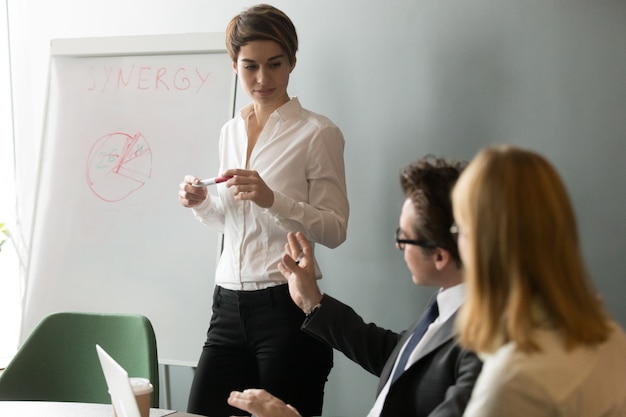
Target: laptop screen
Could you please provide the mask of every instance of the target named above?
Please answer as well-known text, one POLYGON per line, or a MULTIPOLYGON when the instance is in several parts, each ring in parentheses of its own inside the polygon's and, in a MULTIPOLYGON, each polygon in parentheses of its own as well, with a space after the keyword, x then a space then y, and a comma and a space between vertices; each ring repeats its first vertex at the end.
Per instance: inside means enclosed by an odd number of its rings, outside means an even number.
POLYGON ((135 396, 126 370, 121 366, 100 346, 96 344, 96 349, 107 384, 111 398, 117 417, 141 417, 135 396))

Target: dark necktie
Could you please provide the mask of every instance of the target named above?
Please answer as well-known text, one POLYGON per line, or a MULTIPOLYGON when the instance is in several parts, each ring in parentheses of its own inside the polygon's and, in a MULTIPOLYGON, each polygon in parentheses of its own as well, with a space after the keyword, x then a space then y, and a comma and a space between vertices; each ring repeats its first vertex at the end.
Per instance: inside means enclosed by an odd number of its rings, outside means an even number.
POLYGON ((431 323, 438 317, 438 308, 436 299, 428 306, 427 310, 413 332, 404 350, 401 355, 391 380, 391 384, 404 372, 406 365, 411 354, 431 323))

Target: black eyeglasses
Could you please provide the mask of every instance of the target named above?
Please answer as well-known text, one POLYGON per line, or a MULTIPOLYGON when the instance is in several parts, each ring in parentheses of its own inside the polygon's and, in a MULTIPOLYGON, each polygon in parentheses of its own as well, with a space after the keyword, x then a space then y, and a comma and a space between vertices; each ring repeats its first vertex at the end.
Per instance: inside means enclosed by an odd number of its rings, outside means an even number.
POLYGON ((404 251, 405 247, 407 244, 419 246, 425 248, 434 248, 437 246, 425 240, 420 239, 416 240, 408 239, 400 239, 400 228, 398 228, 395 233, 395 240, 396 246, 399 250, 404 251))

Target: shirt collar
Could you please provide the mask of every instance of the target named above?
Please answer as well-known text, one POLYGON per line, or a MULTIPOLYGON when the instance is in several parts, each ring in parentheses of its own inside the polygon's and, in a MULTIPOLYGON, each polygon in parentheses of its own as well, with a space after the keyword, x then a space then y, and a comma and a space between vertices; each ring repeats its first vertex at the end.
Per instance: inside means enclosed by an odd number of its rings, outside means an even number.
POLYGON ((437 298, 439 313, 438 321, 445 321, 457 311, 461 306, 464 300, 466 284, 462 283, 446 289, 440 289, 437 298))
MULTIPOLYGON (((272 116, 275 114, 282 119, 285 120, 293 118, 301 111, 302 107, 297 97, 291 97, 290 100, 282 105, 273 112, 272 116)), ((253 110, 253 103, 250 103, 240 110, 240 117, 246 120, 247 118, 253 110)))

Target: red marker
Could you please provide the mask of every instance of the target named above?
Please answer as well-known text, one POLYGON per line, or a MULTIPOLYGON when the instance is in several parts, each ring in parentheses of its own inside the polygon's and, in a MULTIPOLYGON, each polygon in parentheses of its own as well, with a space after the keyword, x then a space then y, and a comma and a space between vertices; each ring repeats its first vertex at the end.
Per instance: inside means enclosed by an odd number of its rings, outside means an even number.
POLYGON ((234 176, 219 176, 221 177, 216 177, 208 179, 202 180, 198 183, 194 184, 191 184, 195 187, 203 187, 224 182, 233 177, 234 176))

